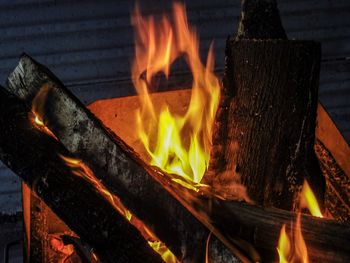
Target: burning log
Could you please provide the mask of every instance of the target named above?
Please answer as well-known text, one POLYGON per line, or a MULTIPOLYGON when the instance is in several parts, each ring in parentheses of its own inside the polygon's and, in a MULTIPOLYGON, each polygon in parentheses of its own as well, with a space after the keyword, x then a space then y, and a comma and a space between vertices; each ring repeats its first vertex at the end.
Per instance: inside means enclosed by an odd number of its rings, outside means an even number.
MULTIPOLYGON (((90 167, 97 179, 102 181, 106 188, 121 199, 122 203, 154 233, 175 255, 178 259, 184 262, 200 262, 204 260, 206 243, 210 231, 219 236, 221 241, 215 242, 216 246, 208 246, 219 251, 227 251, 222 242, 237 256, 244 261, 247 261, 247 257, 229 241, 217 232, 208 220, 203 219, 202 211, 196 210, 182 197, 180 190, 176 193, 169 177, 157 169, 144 163, 135 152, 118 137, 109 130, 72 94, 64 86, 48 69, 33 60, 28 55, 23 55, 18 65, 8 78, 8 89, 26 103, 27 107, 31 108, 34 100, 35 110, 49 129, 67 149, 90 167)), ((225 253, 232 263, 237 259, 229 252, 225 253)), ((215 241, 214 236, 210 240, 215 241)))
MULTIPOLYGON (((226 60, 223 94, 217 116, 217 129, 215 133, 212 157, 211 174, 229 174, 239 177, 254 201, 258 204, 266 206, 272 206, 289 210, 295 208, 296 197, 305 178, 310 182, 319 200, 323 200, 323 196, 325 185, 313 148, 315 136, 315 124, 318 99, 317 95, 320 63, 320 44, 312 41, 297 41, 287 40, 279 18, 275 1, 253 1, 245 0, 243 4, 243 8, 238 37, 227 39, 226 60), (266 21, 259 24, 265 17, 266 21), (258 21, 253 20, 257 17, 258 21)), ((213 182, 225 180, 224 176, 210 176, 213 182)))
POLYGON ((115 262, 117 258, 119 262, 162 262, 160 256, 155 253, 135 227, 134 227, 110 205, 108 201, 104 198, 85 180, 77 175, 59 156, 72 156, 57 140, 34 126, 34 117, 20 101, 0 87, 0 123, 1 127, 0 136, 0 157, 3 162, 27 183, 30 188, 51 207, 54 212, 65 221, 68 226, 84 240, 94 247, 99 258, 104 262, 115 262))
MULTIPOLYGON (((253 244, 260 251, 264 262, 276 262, 276 253, 275 248, 278 241, 279 232, 283 224, 286 224, 288 229, 294 230, 295 226, 293 222, 296 218, 296 214, 292 212, 273 208, 264 208, 234 201, 229 202, 212 202, 212 209, 213 213, 211 217, 216 221, 216 225, 226 226, 230 225, 235 227, 224 229, 230 235, 240 235, 253 244)), ((310 262, 350 262, 350 257, 349 249, 350 245, 350 225, 339 223, 333 220, 305 215, 302 215, 301 219, 303 236, 308 247, 310 262)))

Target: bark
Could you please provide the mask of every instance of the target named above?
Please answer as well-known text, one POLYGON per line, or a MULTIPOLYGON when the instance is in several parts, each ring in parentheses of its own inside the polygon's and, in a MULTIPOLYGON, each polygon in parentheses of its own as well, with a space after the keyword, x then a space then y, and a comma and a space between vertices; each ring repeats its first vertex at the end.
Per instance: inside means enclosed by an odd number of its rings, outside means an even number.
MULTIPOLYGON (((180 194, 174 192, 174 184, 169 176, 143 162, 136 153, 117 136, 108 129, 46 68, 33 60, 29 56, 23 55, 16 69, 8 77, 8 89, 14 94, 26 102, 28 107, 32 107, 33 99, 41 105, 36 107, 43 119, 45 124, 68 150, 72 154, 83 160, 92 170, 97 178, 113 193, 120 198, 123 204, 137 217, 148 226, 159 239, 165 243, 178 259, 184 262, 199 262, 204 261, 206 240, 213 227, 208 221, 203 226, 202 212, 193 209, 180 194)), ((246 261, 246 258, 231 242, 222 238, 222 242, 217 243, 217 250, 225 250, 223 243, 237 256, 246 261)), ((235 262, 236 258, 231 254, 231 262, 235 262)))
MULTIPOLYGON (((227 44, 223 94, 220 107, 217 114, 213 156, 213 162, 211 166, 211 174, 228 173, 241 179, 242 183, 247 187, 249 195, 258 204, 266 206, 272 206, 289 210, 296 207, 297 197, 304 179, 308 179, 319 200, 323 200, 324 180, 319 168, 313 149, 315 135, 315 128, 320 60, 320 44, 310 41, 266 40, 236 40, 228 39, 227 44)), ((212 175, 210 180, 220 182, 221 177, 212 175)))
POLYGON ((58 155, 71 156, 63 146, 52 137, 37 128, 33 124, 34 117, 20 101, 9 94, 4 89, 0 88, 0 143, 0 159, 19 176, 23 179, 30 188, 75 232, 95 248, 98 255, 103 262, 162 262, 160 256, 153 251, 135 227, 129 224, 127 220, 114 209, 107 200, 103 197, 85 180, 74 173, 58 155))

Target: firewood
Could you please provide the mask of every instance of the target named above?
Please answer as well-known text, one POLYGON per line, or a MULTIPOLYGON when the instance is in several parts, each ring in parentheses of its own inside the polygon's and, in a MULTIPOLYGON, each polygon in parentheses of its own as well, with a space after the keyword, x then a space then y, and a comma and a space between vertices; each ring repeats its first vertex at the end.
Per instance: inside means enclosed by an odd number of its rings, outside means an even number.
MULTIPOLYGON (((72 157, 70 153, 56 140, 34 126, 34 117, 27 109, 22 102, 8 93, 4 88, 0 87, 0 159, 19 176, 23 179, 26 183, 58 216, 64 220, 66 224, 84 240, 94 247, 97 254, 103 262, 163 262, 160 256, 153 250, 135 227, 129 224, 127 220, 112 207, 106 199, 102 196, 84 179, 75 175, 69 166, 61 159, 60 155, 72 157)), ((32 262, 39 262, 40 258, 32 262)))
MULTIPOLYGON (((237 176, 248 189, 248 193, 257 204, 276 207, 290 210, 296 208, 297 196, 306 177, 322 205, 324 197, 325 183, 313 150, 315 135, 316 112, 318 100, 318 87, 321 51, 320 44, 312 41, 303 41, 285 40, 282 32, 275 34, 269 29, 280 28, 280 19, 267 19, 272 25, 264 25, 259 29, 253 27, 249 30, 250 23, 246 24, 244 32, 235 38, 227 39, 226 56, 226 66, 224 76, 221 104, 216 117, 216 130, 213 142, 213 149, 221 149, 212 153, 211 176, 208 180, 215 182, 223 180, 218 174, 225 174, 230 173, 232 177, 237 176), (261 38, 261 31, 269 33, 270 37, 266 34, 261 38)), ((279 12, 272 14, 263 12, 264 8, 256 7, 256 5, 274 1, 260 0, 245 0, 242 9, 247 11, 242 17, 242 23, 253 20, 255 16, 262 18, 270 15, 277 16, 279 12), (247 10, 250 3, 254 7, 255 13, 247 10)))
MULTIPOLYGON (((162 185, 177 198, 183 205, 200 219, 216 235, 220 236, 220 240, 227 240, 238 246, 247 253, 246 258, 251 258, 255 261, 269 262, 277 256, 275 248, 282 223, 289 225, 296 216, 294 213, 277 209, 265 208, 233 201, 226 201, 220 200, 214 197, 203 197, 200 193, 196 194, 192 191, 184 188, 177 184, 172 184, 166 180, 166 176, 157 170, 158 178, 147 165, 143 164, 147 168, 147 172, 162 182, 162 185), (252 244, 257 247, 260 255, 256 255, 254 251, 250 251, 252 244)), ((349 246, 349 225, 337 223, 331 220, 314 218, 309 216, 303 216, 302 219, 304 237, 307 244, 310 249, 310 260, 323 258, 327 260, 331 258, 335 262, 347 262, 349 259, 349 254, 347 250, 349 246), (332 244, 326 248, 326 243, 332 244)), ((214 234, 211 239, 214 248, 209 245, 209 257, 214 262, 223 258, 225 262, 229 262, 220 251, 222 247, 221 243, 218 239, 213 240, 214 234)), ((198 233, 190 224, 187 228, 185 223, 182 231, 192 237, 198 233)), ((37 69, 33 72, 40 72, 39 76, 46 76, 46 84, 48 80, 47 75, 37 69)), ((161 227, 165 229, 161 221, 160 226, 157 222, 153 229, 161 227)), ((25 80, 22 76, 23 85, 31 86, 25 80)), ((177 214, 176 220, 182 220, 181 214, 177 214)), ((168 217, 169 210, 163 215, 162 219, 168 217)), ((144 192, 139 192, 141 197, 148 194, 144 192)), ((51 102, 47 107, 52 107, 55 105, 51 102)), ((231 254, 224 250, 226 256, 231 254)), ((63 85, 59 88, 64 90, 63 85)), ((40 85, 43 83, 35 81, 40 85)), ((37 68, 40 65, 35 64, 37 68)), ((163 197, 158 195, 159 199, 163 197)), ((175 212, 171 214, 175 216, 175 212)), ((24 69, 23 65, 20 68, 24 69)))
MULTIPOLYGON (((191 211, 191 206, 178 194, 173 191, 174 182, 171 181, 169 176, 157 169, 148 165, 122 140, 108 129, 68 90, 64 86, 48 69, 36 62, 27 55, 23 55, 18 65, 8 78, 8 90, 24 101, 30 109, 34 99, 44 95, 43 104, 39 108, 45 109, 39 113, 45 124, 68 150, 72 154, 76 156, 89 166, 96 176, 106 187, 110 191, 120 198, 122 203, 137 217, 149 227, 152 231, 175 255, 178 259, 184 262, 200 262, 204 261, 206 242, 210 231, 219 234, 209 222, 204 226, 201 211, 191 211), (48 91, 45 95, 41 93, 44 89, 48 91)), ((231 242, 221 236, 221 242, 216 242, 216 246, 219 251, 225 250, 225 244, 235 256, 231 255, 231 261, 235 262, 237 257, 247 262, 247 257, 231 242)), ((211 240, 215 241, 215 234, 211 240)))

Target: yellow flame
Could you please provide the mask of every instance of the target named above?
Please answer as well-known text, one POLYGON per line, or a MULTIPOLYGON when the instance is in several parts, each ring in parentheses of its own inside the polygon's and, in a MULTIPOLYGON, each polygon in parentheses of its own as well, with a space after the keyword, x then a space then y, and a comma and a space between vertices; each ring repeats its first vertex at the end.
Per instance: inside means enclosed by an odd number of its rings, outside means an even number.
POLYGON ((171 174, 177 174, 194 183, 200 183, 209 163, 212 131, 213 124, 220 96, 220 82, 213 72, 214 62, 212 47, 209 49, 206 66, 202 64, 199 54, 199 43, 195 30, 189 27, 184 5, 176 2, 173 6, 173 24, 168 17, 163 16, 161 20, 156 22, 154 17, 143 17, 137 5, 132 20, 135 30, 135 57, 132 67, 132 75, 133 83, 140 97, 141 107, 137 114, 137 130, 139 137, 150 157, 150 163, 171 174), (181 116, 173 113, 165 105, 158 113, 149 94, 149 90, 152 86, 152 80, 157 73, 161 72, 168 78, 171 64, 179 57, 183 57, 190 68, 193 78, 191 100, 186 113, 181 116))
POLYGON ((303 237, 301 225, 301 213, 298 213, 294 236, 295 246, 295 256, 299 259, 295 261, 297 262, 308 263, 309 261, 307 247, 305 241, 303 237))
POLYGON ((313 216, 323 218, 319 205, 316 198, 307 181, 308 180, 304 180, 304 182, 301 193, 300 207, 303 208, 307 208, 313 216))
MULTIPOLYGON (((301 219, 301 214, 299 211, 294 231, 294 241, 291 245, 291 243, 285 229, 285 225, 283 225, 281 230, 277 249, 280 263, 292 263, 297 262, 308 263, 309 261, 307 247, 304 239, 302 234, 301 219)), ((300 195, 300 208, 307 208, 313 216, 320 217, 322 218, 323 216, 316 198, 306 179, 304 182, 300 195)))
POLYGON ((288 262, 287 258, 290 253, 291 247, 289 238, 286 232, 286 226, 284 223, 281 230, 277 249, 279 257, 279 262, 282 263, 288 263, 288 262))
POLYGON ((296 224, 294 231, 294 242, 291 242, 286 232, 286 227, 287 226, 283 225, 281 230, 277 249, 279 257, 279 263, 295 263, 299 262, 304 263, 309 263, 308 253, 306 244, 302 234, 301 227, 301 213, 298 213, 296 224))

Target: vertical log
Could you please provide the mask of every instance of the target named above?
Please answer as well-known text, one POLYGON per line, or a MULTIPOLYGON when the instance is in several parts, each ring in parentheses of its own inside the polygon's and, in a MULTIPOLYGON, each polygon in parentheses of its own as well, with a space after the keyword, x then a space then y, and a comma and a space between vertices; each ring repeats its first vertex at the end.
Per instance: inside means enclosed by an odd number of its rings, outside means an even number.
POLYGON ((324 181, 313 149, 315 134, 316 113, 318 98, 318 87, 321 51, 320 44, 312 41, 298 41, 286 40, 284 32, 279 18, 276 4, 271 1, 244 0, 238 37, 228 39, 226 50, 226 64, 221 105, 217 114, 216 126, 216 135, 213 140, 213 159, 217 164, 211 164, 210 173, 210 179, 213 184, 226 180, 227 174, 238 177, 247 188, 249 194, 254 201, 260 205, 277 207, 290 210, 295 207, 297 195, 305 177, 309 180, 319 199, 323 201, 324 181), (253 22, 256 17, 260 21, 267 20, 258 27, 253 22), (263 8, 264 4, 269 4, 268 12, 263 8))

